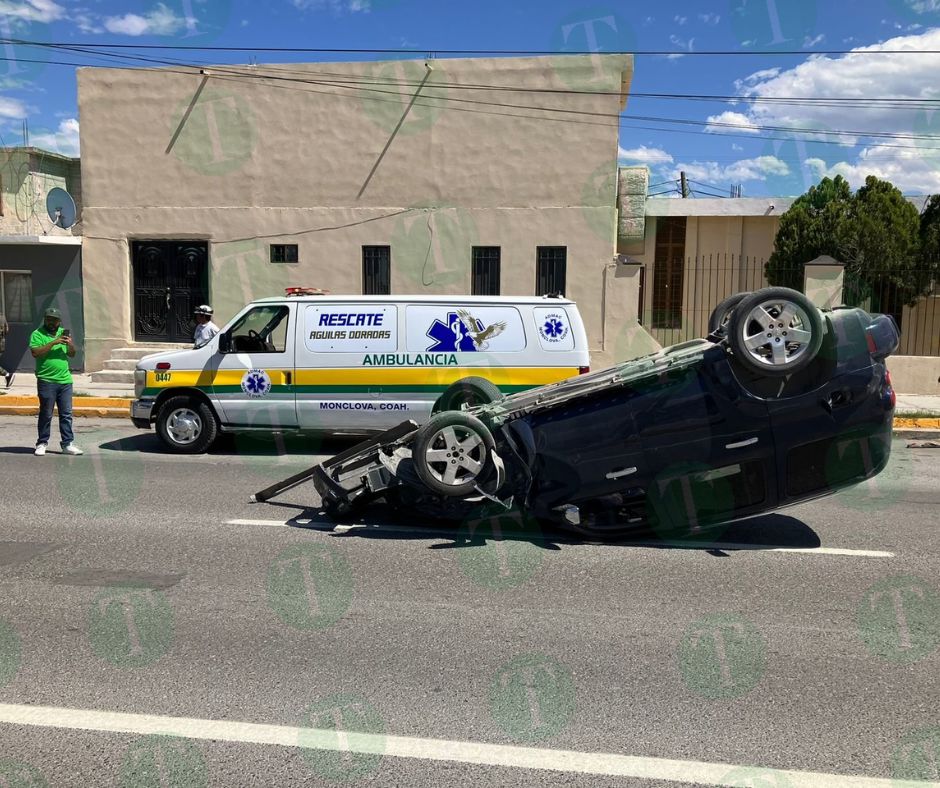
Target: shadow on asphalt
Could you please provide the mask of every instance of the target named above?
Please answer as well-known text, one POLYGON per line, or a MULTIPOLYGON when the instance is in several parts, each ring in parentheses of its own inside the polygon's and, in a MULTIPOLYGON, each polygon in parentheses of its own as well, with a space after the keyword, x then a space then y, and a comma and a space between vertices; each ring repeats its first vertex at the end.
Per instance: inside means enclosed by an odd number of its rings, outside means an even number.
POLYGON ((0 454, 34 454, 34 447, 18 446, 13 446, 11 447, 0 447, 0 454))
MULTIPOLYGON (((219 457, 248 456, 282 456, 295 457, 300 461, 311 455, 335 454, 360 441, 363 437, 329 438, 315 435, 303 436, 295 435, 287 436, 240 434, 222 434, 206 454, 219 457)), ((171 452, 153 431, 141 431, 141 433, 104 442, 99 447, 104 450, 120 452, 135 452, 145 454, 157 454, 179 456, 182 460, 188 455, 171 452)))
POLYGON ((517 514, 453 523, 439 521, 428 524, 416 523, 413 516, 391 513, 385 508, 374 506, 363 510, 357 518, 348 517, 340 524, 308 506, 273 501, 266 504, 295 510, 296 514, 287 521, 287 526, 328 533, 335 538, 359 538, 383 540, 407 540, 452 539, 448 544, 434 543, 427 548, 435 550, 480 546, 497 541, 525 541, 547 550, 560 550, 562 546, 589 543, 613 547, 704 551, 716 557, 729 557, 733 552, 766 550, 776 548, 814 548, 822 546, 818 534, 804 522, 791 516, 773 513, 702 529, 696 533, 674 533, 663 535, 647 530, 613 539, 581 536, 567 532, 549 524, 540 525, 523 521, 517 514))

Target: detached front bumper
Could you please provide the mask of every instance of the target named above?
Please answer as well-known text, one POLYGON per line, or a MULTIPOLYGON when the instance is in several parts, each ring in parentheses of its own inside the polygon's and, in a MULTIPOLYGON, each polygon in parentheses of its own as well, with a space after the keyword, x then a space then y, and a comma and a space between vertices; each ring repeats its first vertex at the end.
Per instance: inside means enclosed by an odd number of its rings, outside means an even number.
POLYGON ((152 421, 151 416, 155 402, 152 400, 134 400, 130 405, 130 417, 133 424, 140 429, 150 429, 152 421))

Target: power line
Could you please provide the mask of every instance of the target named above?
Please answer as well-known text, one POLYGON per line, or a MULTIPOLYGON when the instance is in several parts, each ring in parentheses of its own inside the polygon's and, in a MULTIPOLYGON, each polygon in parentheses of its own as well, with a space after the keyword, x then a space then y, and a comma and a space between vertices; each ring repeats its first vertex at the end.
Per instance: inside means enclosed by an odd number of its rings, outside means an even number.
MULTIPOLYGON (((788 105, 813 104, 817 106, 857 106, 867 108, 880 104, 888 108, 933 108, 940 104, 940 98, 902 97, 864 97, 777 96, 644 92, 631 92, 629 97, 671 100, 687 100, 726 103, 733 102, 762 103, 788 105)), ((199 50, 204 48, 196 47, 152 45, 81 45, 39 42, 15 39, 8 39, 18 45, 76 52, 99 57, 104 56, 164 65, 199 67, 238 67, 238 64, 216 64, 202 61, 192 62, 152 58, 141 55, 125 55, 95 52, 95 48, 141 48, 199 50)), ((621 91, 579 90, 559 88, 539 88, 471 83, 434 83, 448 89, 471 91, 494 91, 595 96, 619 96, 621 91)), ((401 80, 375 76, 369 77, 353 77, 349 75, 326 72, 318 75, 333 78, 336 83, 346 81, 353 84, 363 84, 372 80, 376 84, 392 84, 417 87, 422 83, 415 80, 401 80)), ((257 72, 267 70, 282 74, 315 75, 319 72, 302 71, 279 65, 248 66, 257 72)), ((226 50, 239 51, 239 48, 220 48, 226 50)))
MULTIPOLYGON (((663 56, 673 55, 694 56, 779 56, 796 55, 807 57, 818 55, 836 56, 851 55, 931 55, 940 54, 940 50, 926 49, 840 49, 818 50, 795 49, 791 50, 643 50, 639 49, 602 51, 586 50, 465 49, 399 48, 281 47, 210 46, 184 45, 89 43, 89 47, 104 49, 130 49, 200 51, 297 53, 342 54, 396 54, 433 55, 552 56, 587 56, 618 55, 663 56)), ((48 46, 68 46, 68 42, 38 42, 7 38, 0 38, 0 44, 36 44, 48 46)))
MULTIPOLYGON (((645 126, 625 126, 628 122, 645 121, 684 125, 708 126, 732 129, 745 128, 738 124, 647 116, 634 116, 559 108, 496 102, 489 102, 438 95, 425 94, 422 98, 445 102, 455 102, 511 109, 617 119, 617 124, 559 118, 543 115, 521 115, 510 113, 468 109, 416 101, 416 105, 455 111, 471 111, 526 119, 598 125, 676 133, 684 133, 680 130, 645 126)), ((365 92, 369 92, 396 96, 390 103, 402 104, 400 91, 390 91, 367 87, 361 83, 343 84, 330 81, 266 76, 262 74, 233 70, 224 66, 211 66, 212 76, 223 81, 272 80, 365 92)), ((881 139, 915 140, 940 140, 940 136, 903 134, 887 132, 872 132, 754 125, 746 128, 786 132, 796 135, 819 135, 881 139)), ((192 75, 200 72, 200 67, 178 62, 155 61, 189 70, 158 69, 139 67, 127 67, 130 69, 152 74, 173 73, 192 75)), ((87 63, 22 59, 0 57, 0 61, 34 62, 82 68, 87 63)), ((922 145, 894 145, 879 143, 881 147, 927 150, 940 149, 922 145)), ((292 88, 306 92, 342 97, 334 91, 320 91, 307 88, 292 88)), ((724 136, 755 139, 754 134, 735 134, 728 132, 719 132, 724 136)), ((761 140, 793 141, 794 137, 775 137, 760 135, 761 140)), ((842 140, 815 140, 821 144, 847 144, 842 140)), ((267 85, 271 87, 290 87, 279 85, 267 85)), ((364 101, 369 97, 359 96, 364 101)), ((111 55, 118 58, 127 56, 111 55)), ((430 90, 437 86, 432 84, 430 90)))

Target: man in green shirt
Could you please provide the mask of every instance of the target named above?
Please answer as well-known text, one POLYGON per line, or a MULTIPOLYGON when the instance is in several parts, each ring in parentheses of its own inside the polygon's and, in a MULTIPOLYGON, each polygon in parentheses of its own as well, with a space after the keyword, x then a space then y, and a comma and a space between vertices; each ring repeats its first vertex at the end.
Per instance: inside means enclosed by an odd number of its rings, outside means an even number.
POLYGON ((44 456, 49 442, 54 408, 58 406, 60 438, 63 454, 82 455, 82 451, 73 444, 72 411, 72 379, 68 359, 75 356, 76 351, 73 339, 68 333, 64 333, 61 324, 61 314, 54 306, 45 310, 44 323, 31 334, 29 345, 32 355, 36 360, 36 372, 38 396, 40 404, 38 426, 38 438, 34 454, 38 456, 44 456))

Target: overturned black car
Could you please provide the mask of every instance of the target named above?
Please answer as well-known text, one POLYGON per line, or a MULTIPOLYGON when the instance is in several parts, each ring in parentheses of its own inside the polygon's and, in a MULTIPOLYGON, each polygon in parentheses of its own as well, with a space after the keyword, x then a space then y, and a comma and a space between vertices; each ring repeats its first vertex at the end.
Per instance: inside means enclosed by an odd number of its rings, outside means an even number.
MULTIPOLYGON (((891 316, 872 316, 857 307, 820 311, 801 294, 783 287, 734 295, 713 310, 707 339, 689 341, 611 368, 506 397, 482 378, 466 378, 452 385, 437 402, 442 408, 422 427, 410 421, 348 449, 309 471, 327 513, 336 518, 367 502, 379 499, 436 518, 467 518, 495 507, 514 508, 587 536, 618 535, 638 527, 681 532, 752 515, 834 492, 880 473, 889 459, 895 397, 884 361, 898 347, 899 331, 891 316)), ((258 493, 257 500, 265 500, 286 486, 258 493)))

